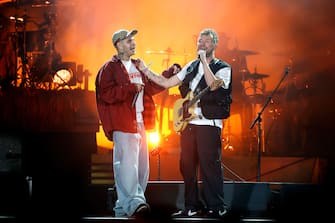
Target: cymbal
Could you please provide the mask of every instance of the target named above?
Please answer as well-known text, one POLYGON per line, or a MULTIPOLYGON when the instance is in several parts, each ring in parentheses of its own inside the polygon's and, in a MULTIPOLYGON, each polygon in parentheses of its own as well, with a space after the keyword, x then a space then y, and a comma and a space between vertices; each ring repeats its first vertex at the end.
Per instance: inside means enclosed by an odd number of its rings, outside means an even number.
POLYGON ((163 50, 154 51, 152 50, 149 50, 145 51, 145 53, 150 54, 155 54, 170 55, 174 55, 175 53, 170 52, 163 50))
POLYGON ((256 80, 266 78, 270 76, 271 75, 266 74, 254 73, 245 73, 244 76, 244 80, 256 80))
POLYGON ((234 48, 236 49, 231 50, 231 52, 237 55, 242 56, 255 55, 259 54, 259 52, 250 50, 241 50, 234 48))
POLYGON ((259 54, 259 52, 248 50, 240 50, 239 49, 238 54, 247 56, 250 55, 255 55, 259 54))
POLYGON ((250 74, 250 70, 249 72, 248 68, 241 68, 240 70, 239 68, 239 73, 246 73, 250 74))
POLYGON ((190 55, 191 54, 183 53, 185 54, 181 53, 177 53, 170 48, 165 49, 167 50, 160 50, 156 51, 150 50, 145 51, 145 53, 149 54, 153 54, 168 55, 184 56, 190 55))

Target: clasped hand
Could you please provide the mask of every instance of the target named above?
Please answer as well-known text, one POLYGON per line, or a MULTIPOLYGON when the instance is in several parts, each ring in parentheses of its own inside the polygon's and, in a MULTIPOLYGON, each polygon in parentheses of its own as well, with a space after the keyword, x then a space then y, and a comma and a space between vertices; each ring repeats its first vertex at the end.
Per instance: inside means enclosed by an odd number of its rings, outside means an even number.
POLYGON ((135 85, 137 89, 137 92, 141 92, 144 88, 144 85, 142 84, 138 84, 136 83, 135 85))
POLYGON ((206 59, 206 51, 204 50, 198 50, 197 55, 198 53, 198 56, 201 61, 205 61, 206 59))

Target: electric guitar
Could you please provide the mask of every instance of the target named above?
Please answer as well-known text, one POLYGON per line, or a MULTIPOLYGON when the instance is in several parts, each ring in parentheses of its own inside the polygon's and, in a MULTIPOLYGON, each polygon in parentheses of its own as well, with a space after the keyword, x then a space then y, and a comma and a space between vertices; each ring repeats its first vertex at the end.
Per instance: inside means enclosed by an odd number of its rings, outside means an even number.
POLYGON ((217 88, 222 86, 223 84, 223 80, 219 79, 215 81, 210 85, 205 88, 195 96, 194 96, 192 91, 191 91, 187 94, 185 98, 178 99, 174 104, 173 111, 173 126, 174 130, 178 133, 184 130, 189 120, 195 117, 194 111, 195 107, 194 104, 206 93, 212 88, 216 89, 217 88))

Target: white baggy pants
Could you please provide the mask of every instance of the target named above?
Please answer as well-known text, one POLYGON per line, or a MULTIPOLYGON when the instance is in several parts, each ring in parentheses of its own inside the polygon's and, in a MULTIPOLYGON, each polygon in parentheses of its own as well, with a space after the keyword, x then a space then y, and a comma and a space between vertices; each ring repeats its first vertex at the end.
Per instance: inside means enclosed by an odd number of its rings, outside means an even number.
POLYGON ((114 211, 116 217, 125 216, 132 216, 139 204, 146 203, 146 199, 144 194, 146 189, 149 177, 149 157, 147 141, 143 123, 138 123, 138 133, 128 133, 117 131, 113 131, 113 143, 114 141, 113 156, 114 178, 117 194, 117 200, 115 204, 114 211))

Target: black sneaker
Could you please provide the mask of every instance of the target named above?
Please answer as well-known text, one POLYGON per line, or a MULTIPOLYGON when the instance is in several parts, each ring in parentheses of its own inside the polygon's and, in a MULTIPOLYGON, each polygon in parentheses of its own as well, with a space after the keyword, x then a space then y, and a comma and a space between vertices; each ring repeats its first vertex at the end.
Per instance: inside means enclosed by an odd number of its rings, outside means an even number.
POLYGON ((148 217, 151 211, 149 205, 145 203, 143 203, 139 205, 135 211, 133 215, 133 217, 148 217))
POLYGON ((228 210, 225 208, 221 210, 208 210, 206 216, 210 218, 222 218, 227 214, 228 210))
POLYGON ((173 213, 171 216, 173 218, 188 217, 192 218, 193 217, 200 217, 202 216, 202 212, 199 210, 186 209, 182 209, 180 210, 179 210, 173 213))

